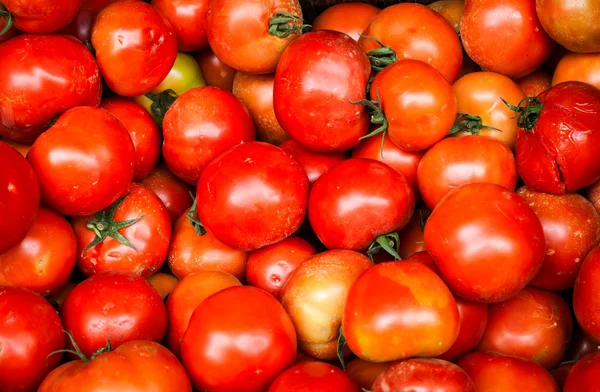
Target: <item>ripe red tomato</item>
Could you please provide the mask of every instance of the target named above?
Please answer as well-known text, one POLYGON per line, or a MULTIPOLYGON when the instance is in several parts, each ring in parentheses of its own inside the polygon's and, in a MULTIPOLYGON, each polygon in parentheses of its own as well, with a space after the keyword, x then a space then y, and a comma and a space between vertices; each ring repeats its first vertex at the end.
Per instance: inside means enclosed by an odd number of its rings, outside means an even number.
POLYGON ((98 13, 109 4, 119 1, 133 1, 131 0, 83 0, 80 7, 72 21, 64 28, 60 32, 67 35, 70 35, 85 43, 89 42, 91 38, 91 34, 94 22, 98 13))
POLYGON ((92 32, 92 44, 96 52, 96 56, 103 78, 110 89, 116 93, 123 96, 132 97, 144 94, 158 86, 162 80, 166 77, 174 63, 177 55, 177 42, 173 28, 167 20, 156 8, 142 1, 126 1, 111 4, 105 8, 97 15, 92 32))
POLYGON ((101 92, 100 73, 94 57, 82 43, 73 38, 59 35, 38 36, 24 34, 10 40, 0 46, 0 119, 0 135, 8 139, 23 142, 30 142, 49 127, 54 119, 72 107, 81 106, 97 106, 100 102, 101 92), (75 68, 79 72, 72 72, 75 68))
POLYGON ((594 392, 598 390, 597 376, 600 369, 600 353, 597 352, 589 354, 573 365, 565 381, 563 392, 594 392))
POLYGON ((358 385, 342 370, 328 363, 327 362, 311 362, 298 364, 289 368, 278 376, 268 389, 268 392, 287 392, 291 391, 300 392, 360 392, 358 385))
POLYGON ((332 167, 340 163, 348 158, 347 152, 338 152, 326 153, 313 151, 308 149, 293 139, 291 139, 284 142, 280 145, 281 149, 287 152, 297 159, 304 168, 309 180, 309 183, 312 184, 332 167))
POLYGON ((458 34, 460 31, 460 24, 464 10, 464 0, 437 0, 427 6, 435 11, 445 18, 455 30, 458 34))
POLYGON ((536 13, 535 0, 499 0, 495 1, 481 0, 466 0, 460 30, 463 46, 470 58, 487 71, 497 72, 512 78, 519 78, 525 76, 539 68, 549 57, 554 47, 554 43, 542 27, 536 13))
POLYGON ((416 208, 410 221, 399 233, 399 240, 398 253, 401 259, 405 259, 416 253, 425 251, 424 236, 424 229, 427 219, 431 212, 426 206, 421 206, 416 208))
MULTIPOLYGON (((106 346, 109 339, 113 349, 129 341, 138 340, 147 340, 160 342, 164 336, 167 326, 167 314, 163 301, 155 289, 143 278, 129 272, 102 272, 94 275, 76 286, 68 295, 60 309, 60 314, 66 331, 70 333, 83 354, 89 357, 98 350, 106 346)), ((67 343, 68 348, 73 349, 73 343, 67 343)))
POLYGON ((62 214, 74 216, 85 216, 105 209, 126 193, 134 177, 135 151, 131 138, 120 121, 104 109, 92 107, 78 107, 69 110, 60 117, 53 126, 36 140, 27 157, 37 174, 40 184, 42 202, 62 214))
POLYGON ((275 377, 294 362, 296 354, 296 336, 292 321, 281 305, 274 297, 259 289, 247 286, 239 286, 225 289, 204 300, 195 310, 185 333, 181 349, 183 363, 195 387, 200 390, 263 392, 275 378, 275 377))
POLYGON ((552 85, 552 74, 548 71, 544 69, 538 69, 538 70, 526 76, 515 81, 526 97, 536 96, 549 89, 552 85))
POLYGON ((221 61, 212 51, 210 47, 200 51, 195 54, 195 58, 200 68, 207 85, 221 88, 228 91, 232 91, 233 82, 237 71, 221 61))
POLYGON ((596 341, 600 341, 600 299, 595 294, 598 289, 598 283, 600 280, 600 246, 596 246, 586 257, 577 277, 574 288, 573 295, 573 310, 581 328, 596 341))
POLYGON ((559 61, 552 78, 552 85, 554 86, 561 83, 571 81, 578 81, 590 84, 597 88, 600 88, 600 54, 596 53, 584 54, 568 53, 559 61))
POLYGON ((324 10, 314 21, 312 25, 312 31, 329 30, 338 31, 347 34, 357 42, 361 35, 366 29, 373 18, 381 10, 373 5, 365 3, 341 3, 332 6, 324 10))
POLYGON ((14 26, 18 29, 28 33, 39 34, 51 33, 59 30, 69 24, 75 16, 83 0, 3 0, 2 5, 11 15, 14 26))
POLYGON ((161 162, 154 169, 146 178, 141 181, 141 185, 155 193, 161 200, 165 206, 172 222, 173 226, 177 220, 193 203, 193 194, 194 188, 178 178, 169 170, 165 164, 161 162))
POLYGON ((168 167, 176 176, 191 184, 196 184, 204 168, 214 159, 232 147, 240 143, 254 141, 256 136, 252 118, 243 103, 231 93, 215 87, 197 87, 191 89, 179 96, 164 116, 163 127, 164 142, 162 148, 163 156, 168 167))
POLYGON ((429 218, 425 227, 425 243, 427 250, 435 260, 444 280, 455 294, 471 301, 487 303, 503 301, 515 295, 533 279, 542 266, 545 249, 543 229, 533 210, 516 194, 499 185, 488 183, 474 183, 461 186, 448 194, 437 206, 429 218))
POLYGON ((51 305, 39 295, 23 288, 0 286, 0 384, 3 392, 32 392, 36 390, 46 375, 60 363, 62 356, 61 352, 50 356, 53 352, 63 349, 65 345, 65 340, 60 319, 51 305))
POLYGON ((151 4, 159 10, 163 14, 173 27, 180 52, 189 52, 198 50, 208 46, 207 29, 207 19, 210 2, 209 0, 152 0, 151 4))

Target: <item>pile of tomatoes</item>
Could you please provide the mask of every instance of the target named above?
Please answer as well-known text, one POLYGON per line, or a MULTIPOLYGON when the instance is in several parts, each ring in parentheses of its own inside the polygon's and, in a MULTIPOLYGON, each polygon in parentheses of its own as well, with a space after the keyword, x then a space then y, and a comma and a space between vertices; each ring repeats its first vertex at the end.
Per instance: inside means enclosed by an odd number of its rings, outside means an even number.
POLYGON ((137 391, 330 392, 588 392, 599 391, 600 349, 600 28, 600 2, 555 0, 439 0, 430 4, 400 3, 383 8, 360 2, 332 5, 312 20, 305 20, 299 0, 0 0, 0 392, 137 391))

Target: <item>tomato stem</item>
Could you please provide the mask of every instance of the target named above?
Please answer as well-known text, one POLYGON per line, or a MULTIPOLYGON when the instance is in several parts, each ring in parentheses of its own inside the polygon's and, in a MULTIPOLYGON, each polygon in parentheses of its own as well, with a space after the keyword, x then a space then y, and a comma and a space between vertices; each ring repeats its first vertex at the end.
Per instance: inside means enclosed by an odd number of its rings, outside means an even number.
POLYGON ((69 338, 74 350, 64 349, 51 352, 46 358, 48 358, 53 355, 60 353, 70 353, 75 355, 81 360, 84 362, 90 362, 90 359, 85 356, 82 352, 79 347, 76 343, 71 333, 70 333, 65 330, 62 331, 69 337, 69 338))
POLYGON ((178 95, 175 91, 171 89, 167 89, 160 93, 154 93, 150 92, 145 94, 146 97, 152 101, 151 107, 151 111, 158 125, 162 128, 163 119, 166 113, 178 97, 178 95))
POLYGON ((346 368, 345 360, 343 352, 347 344, 345 337, 343 333, 343 329, 340 325, 339 332, 339 336, 337 342, 337 356, 343 370, 347 369, 346 368))
POLYGON ((204 236, 207 232, 202 223, 197 216, 197 200, 190 191, 190 196, 192 197, 193 203, 190 209, 187 214, 188 220, 195 230, 196 235, 204 236))
POLYGON ((515 113, 513 118, 518 116, 517 123, 518 126, 527 132, 531 132, 535 126, 538 120, 543 107, 543 105, 540 99, 536 97, 527 97, 522 99, 517 106, 508 103, 505 99, 501 98, 504 103, 515 113))
POLYGON ((286 38, 292 34, 299 32, 302 33, 304 29, 312 27, 308 24, 305 24, 303 19, 300 17, 283 11, 279 11, 273 15, 269 22, 269 26, 268 31, 270 35, 280 38, 286 38))
POLYGON ((349 101, 353 104, 358 104, 366 106, 367 111, 371 113, 371 124, 378 125, 380 126, 366 135, 359 138, 361 141, 365 139, 373 137, 381 134, 380 154, 383 159, 383 151, 384 147, 385 135, 389 127, 389 124, 387 120, 383 111, 379 97, 379 91, 377 91, 377 101, 373 101, 365 99, 361 100, 353 101, 350 98, 349 101))
POLYGON ((0 4, 0 18, 5 18, 5 24, 4 28, 0 31, 0 36, 2 36, 8 32, 11 28, 13 25, 13 19, 12 15, 4 5, 0 4))
POLYGON ((377 73, 379 72, 389 65, 395 63, 398 59, 396 53, 392 48, 387 46, 382 42, 378 39, 370 36, 362 35, 361 33, 361 37, 372 40, 379 44, 381 48, 378 48, 366 53, 371 63, 371 68, 377 73))
POLYGON ((369 246, 367 250, 367 254, 373 261, 373 255, 379 253, 383 250, 394 257, 396 261, 401 259, 398 252, 399 246, 400 241, 398 233, 394 232, 378 236, 369 246))
POLYGON ((455 124, 448 133, 447 136, 452 135, 460 131, 466 131, 474 135, 478 135, 482 129, 486 129, 493 130, 501 132, 501 130, 491 126, 483 125, 483 121, 480 116, 472 115, 464 113, 458 113, 455 124))

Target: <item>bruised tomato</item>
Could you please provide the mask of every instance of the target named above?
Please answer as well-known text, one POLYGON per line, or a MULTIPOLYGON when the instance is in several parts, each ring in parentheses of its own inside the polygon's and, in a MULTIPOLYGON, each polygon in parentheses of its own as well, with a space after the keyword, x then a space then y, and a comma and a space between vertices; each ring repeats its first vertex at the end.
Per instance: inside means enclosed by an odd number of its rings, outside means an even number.
POLYGON ((302 145, 294 140, 287 140, 280 145, 280 148, 287 152, 297 159, 304 168, 310 183, 312 184, 332 167, 340 163, 348 158, 348 154, 345 152, 336 152, 328 153, 312 151, 306 148, 302 145))
POLYGON ((39 34, 51 33, 61 29, 71 22, 75 16, 83 0, 29 0, 25 1, 19 0, 3 0, 2 5, 11 15, 14 26, 18 29, 28 33, 39 34))
POLYGON ((207 19, 210 2, 209 0, 152 0, 151 4, 161 12, 171 24, 174 30, 180 52, 188 52, 198 50, 208 46, 207 29, 207 19))
POLYGON ((296 365, 289 368, 278 376, 272 383, 267 392, 309 391, 314 392, 359 392, 360 390, 357 384, 342 370, 328 363, 320 362, 309 362, 296 365))
POLYGON ((141 181, 141 185, 155 193, 161 200, 165 206, 173 224, 177 221, 186 210, 192 206, 193 200, 193 194, 194 188, 178 178, 169 170, 165 164, 161 162, 155 168, 146 178, 141 181))
POLYGON ((600 341, 600 299, 594 294, 598 289, 598 283, 600 280, 600 246, 596 246, 587 256, 580 270, 576 280, 573 292, 573 310, 581 328, 596 341, 600 341))
POLYGON ((585 54, 569 53, 564 56, 558 63, 552 78, 552 85, 554 86, 561 83, 571 81, 578 81, 586 83, 600 89, 600 54, 596 53, 585 54))
POLYGON ((232 91, 233 82, 237 71, 221 61, 212 51, 210 48, 205 48, 195 54, 195 58, 201 70, 201 74, 202 74, 207 86, 212 86, 221 88, 225 90, 232 91))
POLYGON ((329 30, 338 31, 346 34, 358 42, 361 34, 365 31, 373 17, 381 10, 372 4, 356 2, 358 3, 342 3, 334 5, 324 10, 314 21, 312 25, 312 31, 329 30))

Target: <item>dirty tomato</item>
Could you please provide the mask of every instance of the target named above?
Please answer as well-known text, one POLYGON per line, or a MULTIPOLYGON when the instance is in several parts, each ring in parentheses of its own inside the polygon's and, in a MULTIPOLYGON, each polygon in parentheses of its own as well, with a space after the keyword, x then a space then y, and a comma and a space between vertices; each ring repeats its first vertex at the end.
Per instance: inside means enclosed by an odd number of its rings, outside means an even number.
POLYGON ((38 34, 44 34, 56 32, 70 23, 73 19, 82 3, 82 0, 29 0, 25 1, 19 0, 3 0, 0 8, 8 11, 12 17, 12 22, 16 28, 27 33, 38 34))
POLYGON ((151 4, 161 12, 171 24, 174 30, 180 52, 189 52, 198 50, 208 46, 207 29, 207 18, 209 9, 210 1, 206 0, 199 1, 195 0, 152 0, 151 4))
POLYGON ((328 363, 315 361, 296 365, 289 368, 278 376, 273 382, 266 392, 287 392, 292 390, 299 392, 307 391, 316 392, 359 392, 360 388, 343 370, 328 363))
POLYGON ((141 185, 155 193, 161 200, 165 206, 173 224, 177 221, 177 219, 193 204, 193 194, 194 188, 178 178, 173 174, 163 162, 159 162, 152 172, 145 178, 141 181, 141 185))
POLYGON ((361 34, 365 31, 373 17, 381 10, 375 6, 367 3, 341 3, 332 6, 324 10, 314 21, 312 25, 312 31, 329 30, 338 31, 346 34, 358 42, 361 34))
POLYGON ((330 153, 318 152, 310 150, 294 140, 287 140, 280 145, 280 148, 287 152, 297 159, 304 168, 310 183, 312 184, 332 167, 340 163, 348 158, 347 152, 334 152, 330 153))
POLYGON ((201 74, 202 74, 207 86, 212 86, 221 88, 228 91, 232 91, 233 82, 237 71, 221 61, 213 52, 210 47, 197 52, 194 56, 201 70, 201 74))
POLYGON ((600 299, 594 294, 598 289, 598 283, 600 280, 600 246, 596 246, 587 256, 583 263, 576 280, 573 292, 573 309, 576 317, 583 331, 595 340, 600 342, 600 299))

